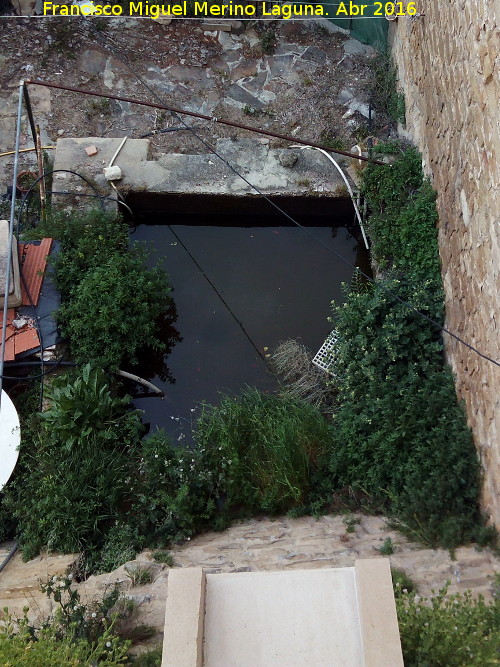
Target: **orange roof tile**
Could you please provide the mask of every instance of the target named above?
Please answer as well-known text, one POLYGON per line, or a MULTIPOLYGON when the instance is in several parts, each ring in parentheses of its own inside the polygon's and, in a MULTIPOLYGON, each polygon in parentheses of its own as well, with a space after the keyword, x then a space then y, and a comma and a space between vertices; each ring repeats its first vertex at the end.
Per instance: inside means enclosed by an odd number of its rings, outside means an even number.
POLYGON ((14 344, 15 355, 21 354, 21 353, 29 350, 34 349, 40 346, 40 342, 38 337, 37 332, 33 327, 27 327, 19 330, 13 338, 14 344))
MULTIPOLYGON (((13 308, 9 308, 7 312, 7 326, 14 319, 15 315, 15 309, 13 308)), ((3 309, 0 309, 0 327, 2 326, 3 320, 3 309)))
POLYGON ((14 340, 16 331, 14 327, 8 324, 6 334, 5 348, 4 361, 13 361, 15 358, 15 349, 14 340))
POLYGON ((43 238, 39 245, 29 244, 19 244, 20 259, 22 274, 21 284, 22 300, 22 305, 31 305, 31 301, 37 306, 43 280, 43 274, 45 270, 48 256, 51 248, 52 242, 52 238, 43 238))

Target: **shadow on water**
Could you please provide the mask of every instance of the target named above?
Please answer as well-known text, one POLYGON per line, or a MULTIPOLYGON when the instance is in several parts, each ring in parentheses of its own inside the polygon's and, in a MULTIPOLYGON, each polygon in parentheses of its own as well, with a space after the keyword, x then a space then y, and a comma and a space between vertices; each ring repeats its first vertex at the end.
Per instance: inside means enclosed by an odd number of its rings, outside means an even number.
POLYGON ((151 381, 165 391, 165 399, 137 397, 133 403, 145 412, 144 420, 175 434, 180 424, 190 424, 200 402, 219 403, 221 393, 238 394, 247 384, 272 393, 276 388, 276 380, 269 370, 266 357, 281 340, 298 338, 315 353, 333 326, 328 322, 331 300, 343 301, 341 283, 351 281, 352 268, 332 252, 336 252, 351 263, 363 263, 363 251, 348 227, 352 221, 352 210, 346 215, 331 214, 336 204, 332 202, 328 218, 304 214, 299 219, 325 246, 295 226, 282 226, 283 217, 246 214, 229 216, 221 222, 221 216, 216 214, 148 212, 142 216, 149 224, 138 224, 131 236, 131 240, 145 242, 156 250, 150 258, 151 265, 160 264, 168 273, 175 303, 161 324, 163 337, 167 346, 165 353, 145 349, 133 372, 151 381))

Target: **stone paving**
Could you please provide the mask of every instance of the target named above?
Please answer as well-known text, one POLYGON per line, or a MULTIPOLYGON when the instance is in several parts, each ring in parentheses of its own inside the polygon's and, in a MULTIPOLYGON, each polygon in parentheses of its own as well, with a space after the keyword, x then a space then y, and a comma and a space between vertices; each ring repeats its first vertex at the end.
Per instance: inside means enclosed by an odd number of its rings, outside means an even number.
MULTIPOLYGON (((389 556, 392 567, 403 570, 417 585, 419 594, 428 597, 450 580, 450 592, 472 589, 475 595, 483 593, 487 598, 491 596, 495 575, 500 573, 500 560, 489 550, 478 551, 472 546, 462 547, 456 550, 453 559, 448 551, 441 549, 428 549, 408 540, 399 533, 389 529, 383 518, 356 514, 360 522, 354 525, 354 532, 347 532, 347 520, 354 518, 340 515, 327 516, 317 519, 311 517, 266 519, 255 519, 239 523, 222 532, 210 532, 195 537, 171 551, 176 567, 201 566, 211 573, 324 568, 352 566, 357 558, 383 557, 379 550, 387 538, 391 538, 395 552, 389 556)), ((162 632, 169 567, 151 562, 151 552, 145 550, 136 560, 110 573, 91 577, 78 586, 82 594, 88 601, 99 597, 114 584, 118 584, 123 592, 138 603, 140 611, 138 622, 150 624, 162 632), (136 564, 153 567, 154 582, 133 589, 126 571, 136 564)), ((0 575, 0 608, 7 607, 19 613, 24 605, 30 604, 40 618, 50 610, 38 587, 38 581, 64 571, 73 560, 73 556, 42 556, 23 564, 18 553, 0 575)), ((151 643, 159 641, 157 636, 151 643)))

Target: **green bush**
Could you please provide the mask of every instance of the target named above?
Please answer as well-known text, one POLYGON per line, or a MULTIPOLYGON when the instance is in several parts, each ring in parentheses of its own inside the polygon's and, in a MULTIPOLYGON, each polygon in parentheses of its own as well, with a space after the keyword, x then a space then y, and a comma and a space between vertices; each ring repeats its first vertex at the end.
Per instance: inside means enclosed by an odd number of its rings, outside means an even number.
POLYGON ((317 408, 301 400, 288 397, 264 394, 248 387, 239 398, 223 397, 219 407, 205 406, 196 426, 195 438, 202 451, 206 468, 212 472, 215 496, 223 502, 227 512, 233 512, 241 508, 246 512, 281 512, 304 503, 308 495, 311 475, 323 457, 329 445, 330 437, 329 426, 317 408))
POLYGON ((95 645, 90 644, 84 640, 74 640, 69 636, 61 640, 54 633, 50 628, 41 630, 35 642, 31 635, 22 631, 12 634, 0 626, 0 663, 6 667, 58 667, 98 665, 104 667, 120 667, 127 663, 127 650, 122 646, 120 641, 110 635, 103 635, 95 645))
POLYGON ((352 285, 344 304, 333 307, 335 325, 340 337, 334 362, 335 384, 338 391, 338 409, 334 416, 333 445, 330 460, 331 483, 337 488, 351 487, 361 489, 395 518, 395 524, 413 537, 430 544, 451 547, 472 539, 482 542, 492 536, 492 529, 482 529, 478 502, 479 488, 479 463, 462 407, 458 405, 452 375, 444 365, 443 343, 440 329, 417 314, 415 308, 441 325, 444 317, 443 300, 435 225, 436 215, 434 196, 428 184, 422 180, 420 156, 411 148, 390 167, 368 166, 362 184, 372 213, 368 224, 373 227, 372 251, 386 273, 373 285, 352 285))
POLYGON ((447 585, 429 600, 418 598, 414 592, 404 593, 396 597, 396 604, 405 665, 409 667, 482 667, 499 664, 500 646, 500 605, 497 597, 492 603, 485 603, 483 596, 479 595, 477 600, 473 599, 471 592, 447 596, 447 585))
POLYGON ((128 649, 131 643, 119 635, 115 630, 115 626, 122 624, 132 613, 130 609, 123 611, 116 611, 120 595, 116 588, 99 600, 86 604, 82 603, 79 592, 74 588, 71 576, 52 576, 40 586, 51 602, 51 614, 42 620, 37 613, 37 624, 33 624, 28 618, 29 607, 24 608, 22 618, 14 618, 5 608, 0 625, 0 661, 2 665, 10 666, 25 665, 44 667, 75 665, 107 665, 111 667, 125 664, 128 660, 128 649))
POLYGON ((181 541, 209 526, 216 510, 212 490, 212 472, 204 463, 199 448, 189 448, 173 445, 166 433, 159 431, 143 441, 137 455, 136 467, 139 475, 139 490, 135 498, 129 517, 133 516, 142 533, 147 535, 147 544, 152 547, 164 547, 173 542, 181 541))
POLYGON ((136 363, 138 351, 146 345, 154 349, 165 349, 165 343, 156 338, 157 321, 166 311, 170 303, 170 290, 166 282, 164 272, 159 269, 145 270, 144 257, 136 251, 121 255, 113 255, 104 263, 87 273, 71 293, 71 298, 60 307, 57 316, 63 335, 68 337, 73 355, 78 363, 87 361, 100 364, 105 368, 116 370, 123 360, 129 364, 136 363))
POLYGON ((43 225, 29 235, 47 235, 59 239, 62 248, 54 263, 55 281, 62 294, 62 304, 56 315, 63 335, 68 338, 72 354, 78 363, 90 362, 110 370, 116 370, 124 363, 130 366, 137 362, 138 353, 145 348, 157 351, 166 351, 167 345, 161 336, 160 322, 172 304, 171 291, 165 272, 158 267, 150 269, 146 267, 146 253, 138 247, 128 248, 128 227, 123 221, 100 211, 92 211, 79 216, 55 214, 43 225))
POLYGON ((143 428, 137 411, 130 411, 127 399, 113 397, 102 371, 85 366, 70 382, 66 376, 54 381, 47 394, 51 406, 43 415, 32 417, 37 426, 32 430, 32 439, 23 438, 20 455, 21 468, 14 484, 9 486, 5 503, 7 509, 18 519, 18 535, 24 558, 28 559, 38 554, 42 548, 70 553, 93 548, 101 544, 108 530, 120 514, 125 512, 133 493, 131 481, 131 453, 138 443, 143 428))
POLYGON ((317 409, 299 400, 263 394, 253 389, 246 389, 239 398, 224 397, 219 407, 204 405, 195 427, 195 444, 190 447, 173 446, 165 433, 159 432, 143 441, 137 465, 141 487, 129 514, 134 516, 149 545, 161 547, 187 538, 204 529, 224 527, 230 518, 261 512, 277 513, 307 502, 316 468, 326 452, 330 436, 329 425, 317 409))
POLYGON ((76 214, 65 214, 58 212, 51 212, 46 222, 42 223, 35 229, 29 230, 28 234, 30 238, 42 238, 46 236, 57 239, 61 245, 61 250, 53 260, 57 287, 61 291, 62 299, 67 299, 85 276, 90 271, 106 263, 111 256, 126 254, 128 250, 129 237, 128 226, 124 221, 114 215, 95 209, 84 213, 76 214))
POLYGON ((430 281, 435 283, 433 288, 441 300, 443 299, 441 282, 440 261, 437 240, 437 213, 435 203, 435 193, 428 181, 423 181, 420 155, 415 149, 409 148, 390 166, 372 165, 363 172, 363 190, 371 211, 368 222, 373 257, 383 271, 392 269, 391 276, 402 275, 409 271, 414 281, 430 281))

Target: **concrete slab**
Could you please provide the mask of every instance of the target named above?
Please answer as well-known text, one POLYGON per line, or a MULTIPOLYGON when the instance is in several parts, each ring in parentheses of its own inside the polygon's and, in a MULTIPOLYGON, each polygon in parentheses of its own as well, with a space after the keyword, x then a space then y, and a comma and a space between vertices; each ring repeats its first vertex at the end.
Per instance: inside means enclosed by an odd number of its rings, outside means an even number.
POLYGON ((389 559, 358 560, 353 567, 264 572, 205 573, 199 568, 172 570, 169 575, 166 610, 163 667, 316 667, 403 667, 403 661, 391 577, 389 559))
POLYGON ((204 667, 284 667, 358 667, 363 664, 363 650, 357 607, 354 571, 351 567, 337 569, 263 573, 207 574, 204 667))
MULTIPOLYGON (((178 153, 159 154, 155 160, 148 159, 148 139, 128 139, 114 162, 121 168, 123 179, 116 184, 123 193, 147 190, 156 193, 243 194, 256 192, 213 153, 190 154, 178 153)), ((270 148, 268 139, 237 139, 222 138, 217 140, 215 150, 251 183, 267 194, 302 194, 307 191, 314 195, 319 192, 335 196, 342 184, 340 177, 327 160, 319 152, 270 148), (290 152, 291 159, 283 159, 290 152)), ((108 194, 115 198, 114 192, 104 178, 103 171, 121 143, 121 139, 107 139, 89 137, 76 139, 58 139, 54 168, 76 171, 94 183, 102 194, 108 194), (99 152, 90 158, 84 149, 94 144, 99 152)), ((88 186, 77 177, 63 172, 54 176, 54 189, 71 190, 76 195, 88 186)))
MULTIPOLYGON (((17 242, 14 238, 9 276, 8 307, 16 307, 20 305, 22 301, 19 268, 19 263, 17 249, 17 242)), ((4 308, 8 257, 9 235, 9 222, 6 220, 0 220, 0 307, 4 308)))

